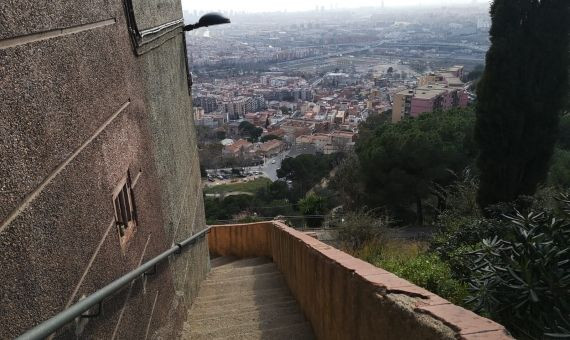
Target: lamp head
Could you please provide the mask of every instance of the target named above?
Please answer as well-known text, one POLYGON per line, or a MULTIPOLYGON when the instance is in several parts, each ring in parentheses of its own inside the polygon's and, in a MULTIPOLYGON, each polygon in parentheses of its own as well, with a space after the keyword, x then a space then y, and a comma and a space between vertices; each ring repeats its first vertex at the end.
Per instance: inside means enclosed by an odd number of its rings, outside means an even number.
POLYGON ((184 31, 188 31, 199 28, 204 27, 212 26, 216 25, 225 24, 231 23, 230 19, 229 19, 218 13, 208 13, 201 17, 197 23, 193 25, 188 25, 184 27, 184 31))

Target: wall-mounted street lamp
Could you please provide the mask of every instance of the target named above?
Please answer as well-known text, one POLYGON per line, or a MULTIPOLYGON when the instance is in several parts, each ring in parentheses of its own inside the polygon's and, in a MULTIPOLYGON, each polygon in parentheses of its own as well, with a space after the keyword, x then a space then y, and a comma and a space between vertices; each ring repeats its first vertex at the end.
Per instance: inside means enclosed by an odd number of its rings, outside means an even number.
POLYGON ((190 31, 198 28, 211 26, 231 23, 230 19, 229 19, 218 13, 208 13, 201 17, 198 22, 192 25, 188 25, 184 26, 184 31, 190 31))

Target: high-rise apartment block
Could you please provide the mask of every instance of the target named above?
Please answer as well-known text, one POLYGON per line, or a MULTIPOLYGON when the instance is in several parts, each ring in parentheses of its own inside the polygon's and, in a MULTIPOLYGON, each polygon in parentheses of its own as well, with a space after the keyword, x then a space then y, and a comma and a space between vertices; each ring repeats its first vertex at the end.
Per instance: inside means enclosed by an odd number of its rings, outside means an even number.
POLYGON ((461 78, 463 75, 463 66, 455 66, 446 70, 427 74, 421 77, 418 82, 419 86, 413 89, 407 89, 399 92, 394 95, 393 101, 392 122, 397 122, 407 117, 416 117, 424 113, 439 110, 445 110, 458 107, 467 107, 469 100, 468 95, 464 88, 464 84, 461 78))

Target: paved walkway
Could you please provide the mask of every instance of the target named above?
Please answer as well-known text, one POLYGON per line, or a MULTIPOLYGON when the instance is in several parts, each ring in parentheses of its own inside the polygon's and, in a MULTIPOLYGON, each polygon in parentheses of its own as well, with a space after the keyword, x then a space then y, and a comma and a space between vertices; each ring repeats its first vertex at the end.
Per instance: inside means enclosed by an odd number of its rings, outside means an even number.
POLYGON ((302 340, 315 339, 311 327, 303 315, 297 303, 287 287, 283 276, 269 259, 263 258, 256 258, 239 260, 227 257, 212 259, 212 269, 206 281, 202 283, 198 296, 190 311, 184 330, 183 339, 256 339, 287 340, 291 339, 302 340))

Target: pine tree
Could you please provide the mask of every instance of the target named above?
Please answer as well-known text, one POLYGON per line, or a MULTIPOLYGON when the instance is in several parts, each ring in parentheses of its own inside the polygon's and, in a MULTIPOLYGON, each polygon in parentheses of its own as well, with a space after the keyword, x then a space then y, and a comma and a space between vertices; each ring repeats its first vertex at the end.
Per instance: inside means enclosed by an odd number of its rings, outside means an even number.
POLYGON ((495 0, 491 7, 492 26, 490 31, 491 47, 487 54, 485 71, 477 90, 478 98, 475 134, 480 150, 478 165, 480 172, 479 205, 483 208, 498 202, 511 202, 521 195, 534 195, 538 185, 545 180, 556 141, 560 114, 568 89, 567 57, 568 51, 568 8, 570 0, 495 0))

